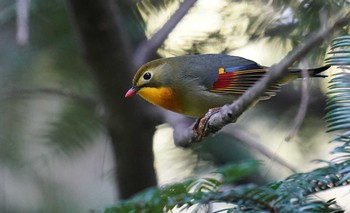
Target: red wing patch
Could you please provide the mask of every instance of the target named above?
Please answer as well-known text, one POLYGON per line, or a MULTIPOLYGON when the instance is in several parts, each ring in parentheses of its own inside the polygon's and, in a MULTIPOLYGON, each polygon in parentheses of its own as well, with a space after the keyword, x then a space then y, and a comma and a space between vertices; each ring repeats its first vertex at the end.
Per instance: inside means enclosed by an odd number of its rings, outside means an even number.
MULTIPOLYGON (((212 89, 209 91, 217 93, 226 94, 241 95, 253 85, 266 73, 267 69, 259 66, 255 65, 254 69, 253 66, 239 67, 246 70, 238 70, 237 67, 229 69, 226 72, 226 69, 220 68, 218 72, 219 73, 218 78, 214 83, 212 89)), ((275 92, 279 90, 280 85, 276 84, 267 89, 261 97, 261 99, 267 99, 275 94, 275 92)))
POLYGON ((219 78, 214 82, 213 86, 213 90, 218 90, 227 88, 231 85, 233 80, 235 77, 235 72, 230 72, 232 73, 227 73, 219 74, 219 78))

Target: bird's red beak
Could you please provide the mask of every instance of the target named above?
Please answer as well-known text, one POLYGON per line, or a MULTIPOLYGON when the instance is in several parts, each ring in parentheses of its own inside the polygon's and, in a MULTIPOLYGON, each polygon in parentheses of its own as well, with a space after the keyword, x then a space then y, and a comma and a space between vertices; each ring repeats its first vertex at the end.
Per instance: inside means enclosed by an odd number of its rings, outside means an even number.
POLYGON ((130 88, 127 92, 126 91, 125 98, 126 98, 130 97, 137 93, 138 89, 135 87, 130 88))

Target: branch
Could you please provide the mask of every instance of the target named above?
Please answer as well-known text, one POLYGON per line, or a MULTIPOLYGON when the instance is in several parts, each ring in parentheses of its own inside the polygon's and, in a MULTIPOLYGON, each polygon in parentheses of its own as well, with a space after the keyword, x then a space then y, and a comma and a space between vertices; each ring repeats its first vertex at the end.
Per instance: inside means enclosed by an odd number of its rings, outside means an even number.
POLYGON ((168 36, 173 30, 176 26, 188 12, 193 6, 197 1, 198 0, 186 0, 181 4, 179 8, 173 15, 163 26, 163 27, 148 40, 140 44, 133 57, 133 62, 135 67, 138 67, 145 63, 145 62, 149 60, 149 56, 152 54, 163 44, 165 40, 168 36))
POLYGON ((297 173, 297 169, 271 151, 265 147, 257 140, 253 137, 247 133, 241 130, 231 128, 230 130, 224 129, 223 132, 230 135, 235 138, 242 142, 242 144, 247 146, 256 150, 268 158, 284 167, 288 168, 290 170, 295 173, 297 173))
POLYGON ((301 95, 301 100, 300 102, 298 111, 293 124, 288 134, 285 138, 285 141, 289 141, 293 138, 300 128, 304 120, 308 107, 310 97, 309 84, 309 77, 308 73, 306 69, 302 69, 302 78, 303 76, 301 95))
POLYGON ((66 0, 67 6, 69 12, 79 40, 81 49, 85 59, 90 68, 105 112, 103 118, 111 143, 115 166, 114 173, 116 188, 118 191, 121 199, 129 198, 134 194, 149 187, 157 185, 156 176, 154 166, 154 159, 152 147, 152 139, 154 132, 154 128, 157 117, 146 112, 139 110, 139 104, 136 99, 125 101, 124 94, 130 86, 129 82, 132 77, 128 70, 133 70, 130 42, 122 25, 121 13, 116 0, 66 0), (136 135, 134 130, 138 130, 136 135))
POLYGON ((174 141, 177 146, 187 146, 195 142, 199 142, 205 137, 218 131, 228 124, 234 122, 254 103, 267 88, 287 74, 287 68, 292 65, 295 61, 299 60, 313 48, 320 44, 324 40, 328 38, 332 34, 334 30, 347 25, 350 21, 350 12, 346 16, 337 19, 333 24, 322 28, 305 40, 305 42, 289 55, 276 64, 270 67, 269 70, 263 78, 249 89, 238 99, 230 105, 224 105, 218 113, 214 114, 210 117, 204 130, 204 135, 199 135, 192 129, 188 129, 181 134, 174 135, 174 141))
POLYGON ((17 0, 16 4, 17 20, 16 19, 17 24, 16 37, 17 42, 20 46, 24 46, 27 44, 29 36, 29 23, 28 25, 29 19, 29 8, 30 0, 17 0))

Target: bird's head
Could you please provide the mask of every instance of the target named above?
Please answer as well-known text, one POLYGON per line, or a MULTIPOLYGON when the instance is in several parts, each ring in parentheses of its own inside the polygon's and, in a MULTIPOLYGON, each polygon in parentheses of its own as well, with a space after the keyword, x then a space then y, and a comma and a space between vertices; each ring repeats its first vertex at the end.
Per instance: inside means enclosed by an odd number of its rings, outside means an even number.
POLYGON ((139 95, 143 98, 151 103, 173 111, 181 113, 182 111, 179 95, 176 91, 175 86, 176 88, 176 74, 177 76, 176 67, 175 60, 171 59, 159 59, 145 64, 138 70, 133 80, 133 86, 129 89, 125 95, 125 97, 130 97, 137 93, 139 95))
POLYGON ((125 95, 125 97, 130 97, 144 89, 149 88, 147 89, 154 88, 167 87, 168 82, 169 71, 170 67, 163 59, 159 59, 147 63, 140 67, 140 68, 135 75, 133 79, 132 87, 129 89, 125 95))

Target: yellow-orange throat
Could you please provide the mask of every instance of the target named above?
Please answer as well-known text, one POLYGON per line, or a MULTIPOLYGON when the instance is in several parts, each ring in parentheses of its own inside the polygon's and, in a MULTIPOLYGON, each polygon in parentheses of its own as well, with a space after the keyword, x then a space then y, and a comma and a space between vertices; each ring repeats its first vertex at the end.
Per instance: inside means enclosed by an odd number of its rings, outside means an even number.
POLYGON ((155 105, 157 105, 172 111, 181 113, 182 111, 179 104, 179 101, 174 90, 168 87, 161 87, 157 88, 147 87, 143 87, 145 88, 141 88, 138 92, 139 95, 146 100, 155 105))

